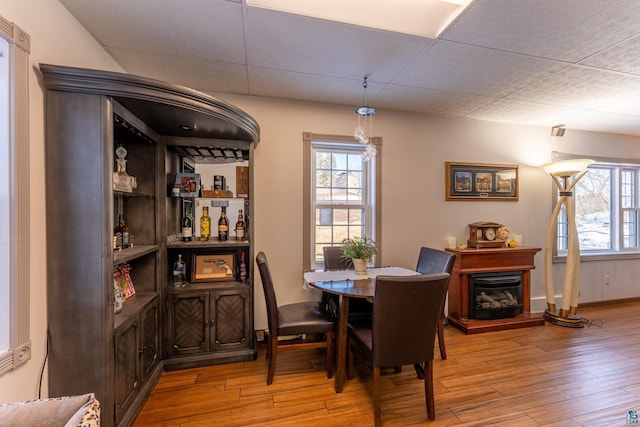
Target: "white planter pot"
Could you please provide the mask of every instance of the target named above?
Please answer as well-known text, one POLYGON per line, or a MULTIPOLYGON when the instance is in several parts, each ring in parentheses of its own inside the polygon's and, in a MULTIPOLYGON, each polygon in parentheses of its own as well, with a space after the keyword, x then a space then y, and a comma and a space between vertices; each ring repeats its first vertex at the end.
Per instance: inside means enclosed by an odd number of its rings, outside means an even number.
POLYGON ((367 274, 367 265, 366 260, 362 259, 352 259, 353 262, 355 273, 363 275, 367 274))

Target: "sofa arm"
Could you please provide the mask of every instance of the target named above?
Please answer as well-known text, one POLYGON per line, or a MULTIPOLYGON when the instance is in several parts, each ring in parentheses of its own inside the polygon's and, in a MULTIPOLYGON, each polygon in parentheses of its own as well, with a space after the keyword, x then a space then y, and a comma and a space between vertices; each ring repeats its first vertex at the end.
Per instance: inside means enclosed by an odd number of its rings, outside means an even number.
POLYGON ((74 427, 95 427, 100 425, 100 405, 94 394, 89 394, 36 400, 0 405, 0 427, 26 426, 35 427, 55 426, 74 427))

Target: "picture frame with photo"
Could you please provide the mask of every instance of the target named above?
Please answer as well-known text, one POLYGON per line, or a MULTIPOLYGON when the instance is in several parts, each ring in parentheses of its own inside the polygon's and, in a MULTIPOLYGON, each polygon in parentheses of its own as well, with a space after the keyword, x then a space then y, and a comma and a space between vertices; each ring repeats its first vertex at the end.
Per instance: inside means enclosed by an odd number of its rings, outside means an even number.
POLYGON ((518 176, 519 168, 518 164, 501 164, 458 162, 445 162, 445 200, 449 201, 460 200, 468 200, 477 201, 481 200, 506 201, 517 201, 519 197, 518 191, 519 187, 518 176))

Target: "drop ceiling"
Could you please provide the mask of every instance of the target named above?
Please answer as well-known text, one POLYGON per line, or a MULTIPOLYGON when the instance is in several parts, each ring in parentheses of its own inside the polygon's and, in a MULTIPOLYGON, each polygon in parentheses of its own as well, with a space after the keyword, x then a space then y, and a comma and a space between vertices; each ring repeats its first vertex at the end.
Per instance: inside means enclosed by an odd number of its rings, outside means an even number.
POLYGON ((59 0, 127 72, 183 85, 205 92, 228 93, 355 106, 362 101, 362 80, 367 75, 369 103, 381 114, 386 110, 421 112, 461 118, 546 126, 564 124, 569 128, 640 136, 640 2, 636 0, 474 0, 439 36, 427 37, 322 19, 246 5, 245 0, 59 0))

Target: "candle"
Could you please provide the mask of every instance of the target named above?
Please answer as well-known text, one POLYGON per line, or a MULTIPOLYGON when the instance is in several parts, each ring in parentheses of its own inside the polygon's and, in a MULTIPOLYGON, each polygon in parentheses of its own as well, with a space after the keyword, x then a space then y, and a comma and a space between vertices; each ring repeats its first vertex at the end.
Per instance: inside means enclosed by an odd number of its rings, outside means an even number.
POLYGON ((449 236, 448 239, 448 248, 453 249, 455 249, 457 245, 456 238, 455 236, 449 236))
POLYGON ((519 247, 523 245, 522 235, 513 235, 513 239, 515 242, 516 247, 519 247))

